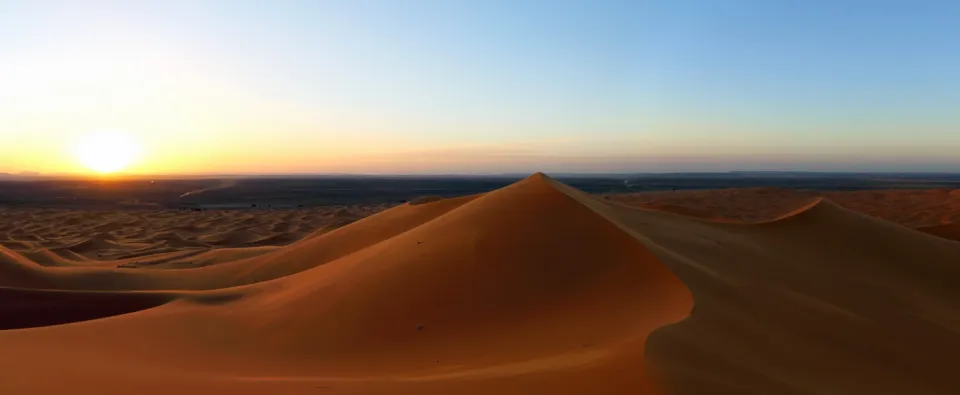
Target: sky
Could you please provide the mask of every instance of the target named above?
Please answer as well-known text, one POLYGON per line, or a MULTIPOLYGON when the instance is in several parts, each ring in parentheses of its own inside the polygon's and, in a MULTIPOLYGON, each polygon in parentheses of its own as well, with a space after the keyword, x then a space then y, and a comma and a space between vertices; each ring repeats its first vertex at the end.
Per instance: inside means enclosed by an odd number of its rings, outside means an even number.
POLYGON ((763 0, 555 1, 364 1, 36 1, 0 0, 0 172, 82 173, 89 171, 75 151, 96 136, 118 135, 137 144, 136 154, 116 153, 128 145, 111 146, 93 156, 133 156, 128 173, 387 173, 642 172, 761 170, 862 171, 960 171, 960 1, 769 1, 763 0))

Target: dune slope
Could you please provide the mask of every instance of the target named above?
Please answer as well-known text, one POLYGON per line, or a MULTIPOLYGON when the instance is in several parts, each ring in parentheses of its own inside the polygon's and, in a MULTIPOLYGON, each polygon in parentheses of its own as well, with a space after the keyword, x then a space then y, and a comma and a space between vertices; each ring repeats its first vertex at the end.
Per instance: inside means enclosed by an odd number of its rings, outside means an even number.
POLYGON ((250 284, 275 279, 306 270, 356 252, 427 222, 475 198, 469 196, 416 206, 399 206, 368 217, 344 227, 329 231, 324 229, 284 248, 274 249, 261 254, 221 250, 215 253, 222 259, 230 256, 240 258, 215 265, 183 265, 176 271, 151 268, 150 263, 161 263, 168 267, 180 263, 195 262, 204 251, 196 250, 184 257, 174 258, 157 255, 68 267, 40 267, 36 265, 8 264, 9 270, 0 265, 0 270, 16 272, 18 277, 0 278, 0 286, 17 286, 14 279, 23 277, 31 282, 26 287, 36 287, 40 283, 44 289, 117 291, 122 290, 210 290, 250 284))
POLYGON ((692 289, 697 305, 689 320, 655 331, 648 343, 648 354, 677 394, 903 394, 947 394, 960 392, 960 384, 952 372, 960 362, 960 304, 960 293, 955 286, 960 279, 960 244, 849 210, 822 199, 776 220, 752 225, 714 223, 668 213, 617 206, 574 191, 568 191, 638 236, 692 289))
MULTIPOLYGON (((93 297, 133 296, 164 301, 132 313, 64 325, 0 331, 0 368, 9 389, 55 393, 69 389, 75 393, 205 390, 239 393, 315 393, 319 387, 330 393, 517 394, 545 391, 552 393, 655 393, 656 387, 644 370, 645 340, 654 329, 687 317, 693 302, 690 292, 640 241, 555 187, 544 177, 537 176, 484 196, 432 202, 389 211, 326 234, 251 258, 243 274, 259 280, 243 286, 205 291, 170 290, 162 293, 102 292, 93 297), (59 372, 57 381, 39 380, 45 370, 59 372), (145 380, 155 383, 150 388, 140 387, 145 380)), ((196 270, 146 270, 141 282, 158 275, 200 273, 196 270)), ((86 291, 56 291, 56 297, 90 298, 86 291)), ((52 297, 53 309, 70 307, 68 301, 52 297)), ((244 261, 209 266, 228 267, 244 261)))
POLYGON ((146 393, 519 394, 948 394, 960 392, 952 370, 960 364, 960 294, 954 287, 960 279, 960 244, 819 201, 774 220, 750 225, 713 222, 666 212, 631 208, 595 198, 539 174, 487 195, 400 206, 329 232, 254 254, 222 252, 240 259, 216 263, 218 254, 203 253, 188 259, 214 259, 210 265, 186 269, 42 267, 11 251, 0 256, 0 274, 9 273, 0 308, 28 317, 58 316, 62 318, 9 320, 0 337, 0 390, 12 393, 146 393), (112 307, 90 310, 88 303, 112 307))

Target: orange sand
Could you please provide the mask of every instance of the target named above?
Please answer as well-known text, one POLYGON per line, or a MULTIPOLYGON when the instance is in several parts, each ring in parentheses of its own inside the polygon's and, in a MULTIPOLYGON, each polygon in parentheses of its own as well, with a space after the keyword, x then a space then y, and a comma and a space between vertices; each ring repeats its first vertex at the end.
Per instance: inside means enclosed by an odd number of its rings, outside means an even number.
POLYGON ((169 393, 173 392, 278 393, 450 394, 523 393, 652 393, 652 385, 643 370, 645 338, 656 328, 686 318, 692 305, 692 294, 642 243, 539 175, 490 194, 397 207, 296 243, 235 260, 185 269, 117 268, 92 265, 40 266, 7 249, 2 269, 19 274, 7 278, 1 323, 0 380, 8 391, 40 393, 169 393))
POLYGON ((960 240, 960 234, 955 230, 960 222, 960 190, 939 189, 850 191, 838 192, 821 192, 768 188, 743 188, 743 189, 697 190, 666 192, 654 192, 605 195, 605 199, 628 205, 641 207, 722 222, 733 222, 748 223, 768 221, 820 198, 825 198, 843 207, 950 239, 960 240))
MULTIPOLYGON (((802 202, 758 224, 719 223, 661 211, 632 208, 590 196, 539 174, 489 194, 399 206, 335 229, 328 226, 291 244, 228 248, 165 252, 137 259, 160 263, 119 268, 116 260, 80 260, 53 249, 4 247, 0 257, 0 393, 25 394, 229 393, 234 394, 799 394, 947 394, 960 392, 953 370, 960 360, 959 312, 960 244, 852 211, 827 201, 802 202)), ((60 248, 82 256, 98 248, 121 252, 129 240, 115 240, 108 234, 60 248)), ((252 231, 223 227, 207 237, 248 245, 252 231)), ((32 233, 5 230, 21 240, 32 233)))

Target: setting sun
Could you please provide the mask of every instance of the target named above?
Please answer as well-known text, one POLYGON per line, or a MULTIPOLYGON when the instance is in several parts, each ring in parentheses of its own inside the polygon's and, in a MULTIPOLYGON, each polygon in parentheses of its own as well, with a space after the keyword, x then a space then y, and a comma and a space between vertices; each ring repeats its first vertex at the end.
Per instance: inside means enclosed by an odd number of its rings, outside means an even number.
POLYGON ((131 136, 117 132, 98 132, 86 136, 76 144, 76 152, 78 160, 88 169, 103 174, 116 172, 124 169, 134 161, 139 152, 139 145, 131 136))

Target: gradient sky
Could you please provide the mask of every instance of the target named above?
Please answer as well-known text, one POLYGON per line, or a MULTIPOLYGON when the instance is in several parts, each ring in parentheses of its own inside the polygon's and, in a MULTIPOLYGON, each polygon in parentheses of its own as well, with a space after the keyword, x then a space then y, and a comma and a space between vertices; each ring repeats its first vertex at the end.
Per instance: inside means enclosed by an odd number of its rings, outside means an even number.
POLYGON ((561 171, 718 171, 735 170, 960 171, 960 2, 948 1, 554 1, 147 1, 125 2, 0 0, 0 171, 83 172, 71 149, 98 130, 119 131, 141 141, 142 151, 129 173, 447 173, 561 171))

